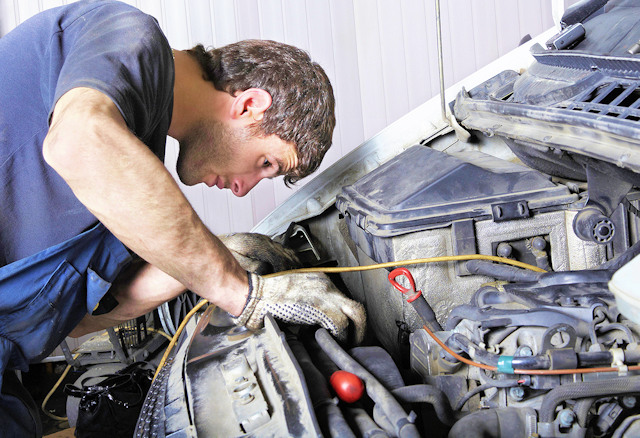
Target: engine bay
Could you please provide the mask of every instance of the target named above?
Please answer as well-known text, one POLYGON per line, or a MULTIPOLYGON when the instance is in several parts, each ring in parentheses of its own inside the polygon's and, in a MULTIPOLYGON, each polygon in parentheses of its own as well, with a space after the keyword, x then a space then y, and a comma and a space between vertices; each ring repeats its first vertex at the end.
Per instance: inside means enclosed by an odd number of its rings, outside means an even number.
MULTIPOLYGON (((630 1, 582 1, 563 16, 563 30, 542 46, 530 49, 535 61, 526 71, 504 70, 467 91, 463 88, 449 106, 459 126, 434 131, 408 146, 389 134, 376 137, 377 150, 365 144, 350 157, 352 165, 338 164, 292 198, 301 213, 283 229, 268 220, 256 229, 294 250, 307 267, 355 267, 330 277, 345 294, 366 306, 368 328, 363 345, 335 342, 327 332, 313 327, 286 327, 270 319, 266 328, 256 334, 236 329, 222 315, 207 311, 193 334, 183 339, 169 366, 151 390, 165 398, 147 401, 137 436, 208 436, 215 430, 226 436, 290 436, 627 437, 640 436, 640 310, 638 276, 640 269, 640 131, 640 67, 634 46, 640 39, 640 7, 630 1), (362 379, 366 393, 354 404, 337 398, 329 382, 336 370, 347 370, 362 379), (413 295, 399 292, 388 279, 396 267, 406 267, 413 280, 398 279, 402 287, 415 286, 413 295), (204 395, 212 387, 217 387, 213 405, 204 395), (470 138, 462 142, 459 130, 468 130, 470 138), (354 269, 384 263, 384 269, 354 269)), ((286 203, 271 215, 282 219, 297 210, 286 203)))

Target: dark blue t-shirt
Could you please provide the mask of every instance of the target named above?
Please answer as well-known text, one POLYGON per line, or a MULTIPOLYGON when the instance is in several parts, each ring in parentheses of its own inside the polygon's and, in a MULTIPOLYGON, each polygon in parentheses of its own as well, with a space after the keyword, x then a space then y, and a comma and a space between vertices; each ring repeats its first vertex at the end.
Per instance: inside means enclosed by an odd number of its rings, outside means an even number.
POLYGON ((100 91, 110 97, 119 109, 130 130, 151 149, 159 159, 163 160, 167 132, 170 124, 173 98, 174 66, 170 47, 155 19, 126 4, 112 1, 83 1, 48 10, 31 18, 0 39, 0 267, 72 238, 98 221, 76 198, 66 183, 42 158, 42 144, 49 127, 48 122, 56 102, 66 92, 77 87, 89 87, 100 91))

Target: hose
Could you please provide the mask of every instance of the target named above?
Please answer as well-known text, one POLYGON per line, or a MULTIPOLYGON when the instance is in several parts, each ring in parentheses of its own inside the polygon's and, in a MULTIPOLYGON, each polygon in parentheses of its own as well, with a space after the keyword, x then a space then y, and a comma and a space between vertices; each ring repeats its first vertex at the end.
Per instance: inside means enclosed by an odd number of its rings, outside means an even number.
POLYGON ((578 400, 575 405, 573 409, 575 413, 577 421, 580 427, 585 428, 587 427, 588 414, 593 404, 597 399, 597 397, 589 397, 578 400))
POLYGON ((613 272, 608 270, 578 270, 574 271, 568 271, 548 272, 540 276, 539 282, 540 286, 553 286, 580 283, 608 283, 613 275, 613 272))
POLYGON ((554 421, 556 407, 563 401, 568 400, 592 397, 599 397, 611 395, 620 395, 625 394, 640 393, 640 376, 634 376, 634 377, 611 379, 603 381, 567 383, 550 391, 544 396, 540 409, 540 423, 550 423, 554 421))
MULTIPOLYGON (((307 336, 308 330, 304 330, 294 337, 294 345, 298 344, 302 346, 303 352, 315 370, 321 377, 329 398, 328 402, 324 406, 326 416, 328 420, 328 431, 325 435, 340 438, 344 436, 353 436, 353 432, 349 427, 357 427, 360 436, 367 437, 377 437, 382 438, 388 436, 384 430, 380 429, 365 411, 355 406, 351 407, 347 406, 341 410, 336 404, 330 393, 326 382, 334 372, 340 369, 326 354, 320 347, 313 336, 307 336)), ((320 420, 323 414, 316 409, 316 415, 320 420)), ((313 381, 308 386, 312 394, 313 381)), ((309 382, 306 376, 306 372, 303 367, 305 379, 309 382)), ((296 356, 299 352, 292 350, 296 356)))
POLYGON ((325 377, 314 364, 309 354, 300 340, 289 333, 286 337, 287 342, 302 370, 313 406, 316 412, 316 417, 318 418, 323 435, 334 437, 342 437, 355 438, 355 437, 338 406, 334 403, 325 377))
POLYGON ((517 268, 512 266, 499 265, 482 260, 471 260, 466 263, 466 269, 472 274, 482 275, 487 276, 501 280, 514 282, 516 281, 531 282, 538 281, 542 273, 517 268))
POLYGON ((422 294, 415 299, 408 299, 408 300, 422 320, 427 325, 434 331, 442 331, 442 328, 437 320, 435 313, 425 298, 422 294))
POLYGON ((606 333, 610 331, 616 330, 620 330, 626 335, 628 343, 634 343, 635 339, 630 329, 626 326, 620 323, 610 323, 610 324, 598 328, 598 331, 602 333, 606 333))
POLYGON ((397 436, 401 438, 408 437, 418 437, 420 436, 414 424, 412 424, 407 414, 399 403, 383 385, 378 382, 378 380, 346 353, 331 336, 326 329, 320 328, 315 333, 316 340, 324 352, 342 369, 350 372, 356 375, 364 381, 367 393, 374 402, 380 405, 386 416, 390 421, 397 436))
POLYGON ((347 407, 346 411, 357 427, 361 437, 364 438, 385 438, 390 436, 382 429, 381 429, 367 413, 364 409, 356 407, 347 407))
POLYGON ((348 353, 363 366, 383 384, 387 388, 393 390, 397 388, 404 387, 405 385, 400 372, 388 352, 381 347, 377 346, 369 346, 365 347, 358 347, 352 348, 348 353))
POLYGON ((457 421, 448 434, 448 438, 474 438, 497 437, 526 437, 531 436, 528 424, 531 418, 535 418, 535 410, 532 408, 522 407, 506 407, 508 408, 489 409, 485 409, 474 412, 457 421))
POLYGON ((470 302, 473 306, 478 307, 483 307, 487 305, 503 304, 512 302, 513 301, 512 297, 505 293, 500 291, 494 286, 483 286, 475 292, 472 296, 470 302))
POLYGON ((419 384, 417 385, 406 386, 392 390, 392 394, 404 403, 428 403, 432 405, 439 421, 448 426, 453 425, 456 420, 454 413, 445 394, 438 388, 434 386, 426 384, 419 384))

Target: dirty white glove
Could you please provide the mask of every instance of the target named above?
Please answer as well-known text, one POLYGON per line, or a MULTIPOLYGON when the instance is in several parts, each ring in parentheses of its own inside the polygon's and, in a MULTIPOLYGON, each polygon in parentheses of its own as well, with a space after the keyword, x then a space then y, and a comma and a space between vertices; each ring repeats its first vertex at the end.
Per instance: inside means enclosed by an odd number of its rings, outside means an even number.
POLYGON ((301 266, 301 264, 293 250, 287 248, 268 237, 268 236, 256 233, 236 233, 236 234, 217 236, 230 251, 243 268, 248 271, 260 274, 264 274, 282 271, 297 268, 301 266))
POLYGON ((267 313, 285 322, 300 324, 318 324, 343 340, 346 336, 350 318, 354 322, 356 343, 360 343, 363 339, 366 326, 366 315, 362 305, 346 297, 337 289, 326 275, 321 273, 293 274, 269 278, 264 278, 258 275, 297 268, 301 265, 293 250, 287 248, 264 235, 256 233, 239 233, 219 237, 246 271, 250 272, 250 293, 243 312, 233 321, 238 325, 244 325, 253 330, 262 327, 264 318, 267 313))
POLYGON ((285 322, 299 324, 320 325, 337 337, 345 340, 350 319, 354 322, 355 330, 355 343, 359 344, 363 339, 366 326, 366 317, 364 307, 360 304, 347 298, 337 289, 326 275, 322 273, 311 273, 291 274, 275 277, 265 278, 252 273, 250 277, 250 290, 248 299, 242 312, 234 321, 238 325, 243 325, 254 330, 262 327, 264 318, 267 313, 285 322))

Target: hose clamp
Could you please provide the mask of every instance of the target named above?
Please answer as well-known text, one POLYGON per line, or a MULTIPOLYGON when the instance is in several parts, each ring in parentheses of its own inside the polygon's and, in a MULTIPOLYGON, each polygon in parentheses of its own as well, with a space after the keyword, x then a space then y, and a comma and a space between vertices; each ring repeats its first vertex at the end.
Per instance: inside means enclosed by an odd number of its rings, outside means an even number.
POLYGON ((618 368, 618 374, 620 377, 627 376, 628 372, 628 366, 624 364, 624 350, 617 348, 612 348, 608 351, 612 354, 612 359, 611 368, 618 368))

